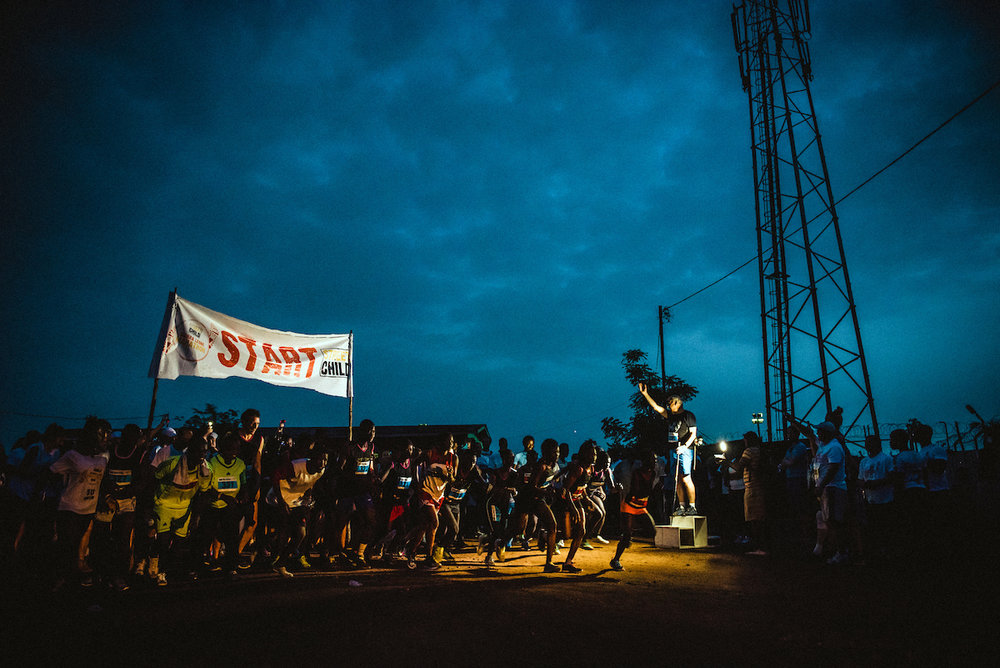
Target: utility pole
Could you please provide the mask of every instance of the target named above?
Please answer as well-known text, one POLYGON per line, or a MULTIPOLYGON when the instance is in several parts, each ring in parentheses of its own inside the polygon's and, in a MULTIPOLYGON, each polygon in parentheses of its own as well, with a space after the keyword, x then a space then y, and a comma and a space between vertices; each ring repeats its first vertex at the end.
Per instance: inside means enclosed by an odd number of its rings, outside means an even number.
POLYGON ((659 338, 661 370, 661 389, 666 392, 665 357, 664 336, 664 322, 669 322, 671 315, 668 307, 658 306, 659 338))

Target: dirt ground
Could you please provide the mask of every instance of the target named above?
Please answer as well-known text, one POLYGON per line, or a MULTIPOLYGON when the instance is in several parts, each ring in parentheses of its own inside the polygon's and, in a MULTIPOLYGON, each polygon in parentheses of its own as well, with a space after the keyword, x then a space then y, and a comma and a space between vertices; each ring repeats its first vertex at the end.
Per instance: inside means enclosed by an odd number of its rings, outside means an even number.
POLYGON ((577 556, 583 574, 543 574, 543 553, 510 551, 505 562, 488 571, 474 551, 456 555, 457 563, 437 572, 383 569, 343 572, 301 572, 289 580, 268 572, 242 576, 234 582, 208 578, 161 588, 141 585, 121 594, 99 589, 56 594, 24 582, 9 583, 3 599, 3 646, 23 657, 19 665, 189 665, 283 665, 300 664, 385 666, 588 665, 882 664, 967 665, 994 653, 996 575, 977 559, 934 567, 880 568, 851 566, 833 567, 805 558, 754 557, 711 549, 676 551, 637 542, 623 557, 624 573, 608 569, 615 543, 577 556))

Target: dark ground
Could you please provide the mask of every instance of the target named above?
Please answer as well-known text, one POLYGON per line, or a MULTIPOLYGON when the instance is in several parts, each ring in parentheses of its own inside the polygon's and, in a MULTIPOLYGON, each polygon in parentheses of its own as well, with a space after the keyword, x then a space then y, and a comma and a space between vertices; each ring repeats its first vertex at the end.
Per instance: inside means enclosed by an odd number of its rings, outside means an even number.
POLYGON ((901 569, 850 566, 834 567, 811 560, 780 557, 753 557, 711 550, 666 551, 639 542, 624 556, 625 573, 607 569, 615 542, 577 557, 583 575, 542 574, 542 553, 511 551, 495 571, 487 571, 475 553, 459 554, 457 564, 436 572, 379 569, 336 573, 301 573, 289 580, 269 573, 243 576, 235 582, 209 579, 159 588, 141 585, 121 594, 98 590, 53 593, 27 582, 7 582, 3 599, 2 647, 22 658, 16 665, 289 665, 298 664, 386 666, 554 665, 558 663, 612 666, 683 664, 708 665, 964 665, 993 664, 998 635, 995 575, 988 551, 958 561, 901 569))

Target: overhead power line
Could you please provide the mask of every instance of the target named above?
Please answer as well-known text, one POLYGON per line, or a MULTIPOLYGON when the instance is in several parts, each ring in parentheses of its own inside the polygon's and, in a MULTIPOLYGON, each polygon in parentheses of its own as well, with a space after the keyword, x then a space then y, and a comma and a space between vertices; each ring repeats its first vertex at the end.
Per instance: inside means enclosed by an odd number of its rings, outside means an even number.
MULTIPOLYGON (((886 171, 927 140, 998 87, 1000 87, 1000 79, 991 85, 929 133, 880 169, 874 173, 835 202, 833 206, 836 206, 858 191, 886 171)), ((728 278, 758 259, 755 255, 728 273, 666 308, 670 309, 685 302, 728 278)))

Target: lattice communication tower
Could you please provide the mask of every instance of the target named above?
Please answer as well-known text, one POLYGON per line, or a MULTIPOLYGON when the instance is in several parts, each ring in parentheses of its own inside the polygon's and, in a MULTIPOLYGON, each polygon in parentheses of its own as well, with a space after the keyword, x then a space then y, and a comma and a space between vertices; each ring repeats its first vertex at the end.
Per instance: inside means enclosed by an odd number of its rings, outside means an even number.
POLYGON ((868 433, 865 416, 870 416, 870 432, 878 435, 878 425, 836 210, 809 85, 812 73, 807 41, 810 31, 808 4, 800 0, 744 0, 731 14, 743 88, 748 93, 755 193, 766 405, 767 439, 782 438, 786 414, 816 425, 837 405, 844 406, 843 433, 852 435, 861 427, 868 433))

